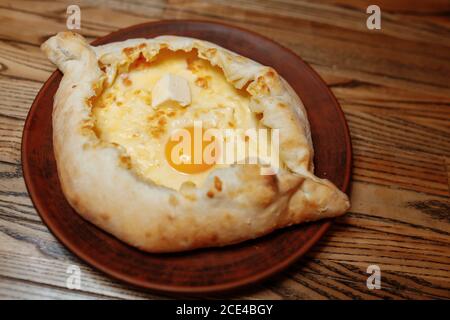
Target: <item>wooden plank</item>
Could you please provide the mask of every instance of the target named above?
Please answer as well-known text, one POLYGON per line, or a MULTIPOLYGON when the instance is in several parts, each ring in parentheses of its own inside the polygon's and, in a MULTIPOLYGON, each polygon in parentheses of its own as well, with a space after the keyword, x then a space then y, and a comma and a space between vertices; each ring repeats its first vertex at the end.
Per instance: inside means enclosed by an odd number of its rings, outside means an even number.
MULTIPOLYGON (((351 195, 352 207, 348 214, 338 219, 330 231, 305 257, 280 275, 260 285, 230 296, 214 295, 209 298, 282 299, 423 299, 450 298, 450 129, 450 39, 449 0, 418 2, 380 0, 377 4, 382 8, 382 31, 368 31, 365 26, 367 1, 359 0, 281 0, 251 1, 237 0, 187 1, 181 0, 133 1, 105 0, 99 4, 92 0, 81 0, 82 24, 81 33, 90 39, 133 24, 160 19, 202 19, 230 23, 261 33, 292 49, 313 66, 326 81, 343 107, 350 129, 354 148, 353 179, 351 195), (366 267, 371 264, 379 265, 382 272, 382 290, 368 290, 366 286, 366 267)), ((149 299, 166 297, 128 286, 92 269, 67 251, 50 233, 37 214, 27 194, 20 167, 20 147, 23 124, 29 108, 42 84, 55 68, 39 50, 39 45, 52 34, 65 29, 65 10, 71 1, 19 1, 5 0, 0 3, 0 298, 91 299, 149 299), (67 267, 72 264, 78 265, 82 272, 82 290, 66 289, 67 267)))
MULTIPOLYGON (((289 280, 270 281, 264 285, 265 293, 259 291, 259 298, 291 298, 295 297, 314 298, 368 298, 365 286, 365 269, 370 264, 377 264, 381 266, 387 291, 378 292, 378 298, 413 298, 418 296, 413 292, 396 295, 389 285, 399 278, 409 281, 416 279, 419 284, 425 282, 429 285, 421 287, 422 292, 431 298, 445 297, 450 285, 450 281, 446 277, 450 270, 449 264, 450 256, 448 238, 445 234, 445 226, 435 225, 434 217, 415 208, 416 216, 412 215, 409 206, 409 198, 419 201, 414 192, 400 191, 393 194, 386 188, 354 184, 352 197, 353 201, 352 213, 361 210, 361 200, 367 202, 366 193, 383 197, 385 203, 392 203, 382 207, 388 211, 380 213, 377 207, 381 199, 373 198, 373 208, 364 203, 364 209, 369 214, 351 213, 338 220, 337 225, 308 255, 306 268, 302 260, 287 273, 289 280), (353 270, 353 273, 338 274, 336 281, 341 280, 341 287, 332 282, 325 284, 322 278, 328 277, 330 270, 336 270, 336 264, 340 264, 341 268, 353 270), (311 269, 322 267, 319 272, 311 269), (420 221, 421 225, 415 225, 414 221, 420 221), (329 285, 331 292, 323 287, 329 285), (337 289, 341 294, 332 293, 337 289), (323 292, 328 292, 324 297, 323 292)), ((23 280, 37 279, 47 285, 64 286, 66 277, 65 270, 71 264, 80 265, 47 231, 39 222, 23 219, 18 212, 14 217, 3 217, 0 225, 5 236, 0 240, 8 249, 7 253, 0 254, 0 274, 12 275, 23 280), (17 256, 17 252, 24 253, 24 256, 17 256)), ((120 285, 113 281, 114 287, 110 288, 111 280, 81 264, 83 274, 88 274, 83 290, 121 298, 139 297, 131 294, 120 285)), ((423 202, 432 201, 429 196, 423 195, 423 202)))
MULTIPOLYGON (((48 231, 38 217, 30 218, 22 213, 22 210, 12 209, 13 213, 0 213, 0 255, 0 276, 6 277, 53 287, 66 291, 66 283, 68 275, 67 268, 73 264, 81 268, 81 292, 108 297, 124 299, 149 299, 163 296, 153 294, 144 290, 140 290, 114 280, 86 265, 67 251, 48 231)), ((257 286, 260 290, 247 297, 244 292, 239 296, 243 298, 251 298, 280 299, 279 295, 263 287, 257 286)), ((2 209, 7 206, 1 204, 2 209)))
POLYGON ((9 299, 32 300, 59 300, 63 299, 80 300, 89 300, 106 299, 99 295, 91 295, 70 290, 63 290, 50 286, 45 286, 34 283, 35 282, 22 281, 15 279, 11 279, 6 277, 0 276, 0 299, 9 299))

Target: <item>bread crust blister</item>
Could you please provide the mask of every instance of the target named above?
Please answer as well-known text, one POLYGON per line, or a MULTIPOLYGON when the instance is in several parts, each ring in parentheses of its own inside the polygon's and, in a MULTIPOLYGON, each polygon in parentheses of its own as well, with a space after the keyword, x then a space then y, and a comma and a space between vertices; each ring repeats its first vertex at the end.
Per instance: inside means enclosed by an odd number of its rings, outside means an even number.
POLYGON ((90 46, 82 36, 72 32, 62 32, 46 41, 41 47, 47 56, 64 74, 54 99, 53 120, 53 141, 58 173, 63 192, 71 205, 81 216, 125 242, 146 251, 153 252, 168 252, 181 251, 203 247, 222 246, 258 237, 285 226, 341 215, 349 208, 349 201, 346 195, 327 180, 317 178, 313 173, 313 150, 307 114, 301 101, 286 81, 279 76, 276 71, 209 42, 184 37, 164 36, 151 39, 134 39, 96 47, 90 46), (213 170, 202 186, 183 185, 180 190, 174 190, 142 179, 128 167, 120 164, 126 155, 124 150, 113 145, 104 144, 93 134, 86 134, 83 130, 92 127, 90 99, 96 96, 99 84, 109 84, 126 61, 130 63, 142 54, 150 62, 162 49, 190 51, 196 49, 200 57, 219 67, 228 81, 237 89, 245 89, 251 96, 250 107, 253 112, 262 114, 261 122, 265 127, 280 129, 280 158, 285 166, 275 175, 268 176, 260 175, 259 165, 234 165, 213 170))

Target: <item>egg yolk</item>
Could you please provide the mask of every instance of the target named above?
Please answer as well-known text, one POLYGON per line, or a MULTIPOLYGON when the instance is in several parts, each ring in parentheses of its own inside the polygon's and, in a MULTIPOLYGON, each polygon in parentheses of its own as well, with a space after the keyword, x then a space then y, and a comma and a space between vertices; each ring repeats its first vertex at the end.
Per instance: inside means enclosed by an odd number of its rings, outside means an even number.
POLYGON ((194 174, 206 171, 212 168, 215 164, 219 155, 219 144, 213 136, 212 139, 205 139, 205 128, 196 128, 192 126, 186 128, 175 130, 170 136, 165 147, 165 151, 166 159, 170 166, 179 172, 186 174, 194 174))

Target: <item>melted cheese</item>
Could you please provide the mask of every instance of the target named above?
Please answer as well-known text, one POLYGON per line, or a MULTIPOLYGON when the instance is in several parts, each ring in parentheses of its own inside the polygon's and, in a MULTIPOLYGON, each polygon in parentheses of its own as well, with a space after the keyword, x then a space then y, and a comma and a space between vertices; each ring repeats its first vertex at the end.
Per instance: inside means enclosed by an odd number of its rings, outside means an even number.
POLYGON ((109 88, 105 89, 101 96, 97 99, 92 109, 96 128, 100 138, 105 141, 118 144, 123 147, 130 158, 133 170, 142 177, 169 188, 178 189, 184 181, 191 181, 199 187, 213 169, 224 165, 217 164, 202 172, 192 174, 188 174, 175 170, 166 159, 165 146, 172 131, 181 128, 193 127, 194 121, 202 121, 203 128, 240 128, 244 129, 257 127, 258 122, 254 115, 249 108, 249 95, 234 88, 231 84, 227 82, 221 70, 210 65, 208 61, 198 58, 195 52, 165 52, 159 54, 155 60, 137 67, 124 74, 120 74, 109 88), (169 73, 179 76, 187 80, 191 93, 191 104, 184 108, 174 102, 169 102, 156 108, 152 108, 152 90, 157 81, 169 73))

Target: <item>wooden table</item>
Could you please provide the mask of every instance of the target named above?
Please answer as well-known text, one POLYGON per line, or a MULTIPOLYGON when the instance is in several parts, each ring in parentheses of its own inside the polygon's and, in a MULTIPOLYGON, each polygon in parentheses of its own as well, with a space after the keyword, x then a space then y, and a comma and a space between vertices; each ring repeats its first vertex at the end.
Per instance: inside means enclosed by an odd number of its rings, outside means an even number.
POLYGON ((280 275, 250 289, 225 298, 322 299, 374 299, 383 298, 406 299, 450 298, 450 202, 449 198, 450 146, 450 20, 448 16, 450 2, 445 0, 415 2, 413 7, 406 1, 375 1, 382 9, 382 30, 368 30, 366 26, 366 8, 371 2, 360 0, 333 0, 311 1, 279 0, 249 1, 245 0, 207 1, 192 0, 118 1, 16 1, 0 0, 0 298, 101 298, 163 298, 158 295, 130 287, 94 270, 67 251, 50 233, 37 214, 27 194, 21 171, 20 152, 23 124, 31 104, 41 86, 55 68, 39 50, 39 45, 50 36, 66 28, 66 7, 77 2, 81 9, 81 33, 91 39, 123 27, 152 20, 188 18, 227 22, 261 33, 294 50, 320 73, 339 100, 349 124, 354 148, 354 162, 350 212, 336 221, 330 231, 306 256, 280 275), (367 267, 374 264, 381 268, 381 290, 369 290, 366 285, 367 267), (70 290, 66 288, 67 269, 72 264, 81 268, 81 290, 70 290))

